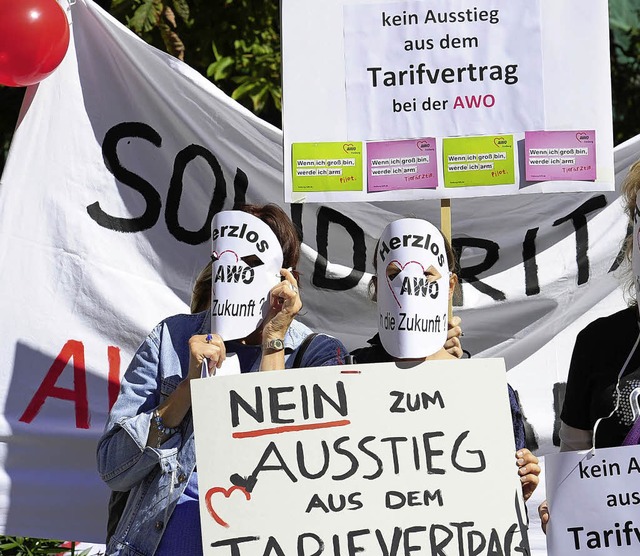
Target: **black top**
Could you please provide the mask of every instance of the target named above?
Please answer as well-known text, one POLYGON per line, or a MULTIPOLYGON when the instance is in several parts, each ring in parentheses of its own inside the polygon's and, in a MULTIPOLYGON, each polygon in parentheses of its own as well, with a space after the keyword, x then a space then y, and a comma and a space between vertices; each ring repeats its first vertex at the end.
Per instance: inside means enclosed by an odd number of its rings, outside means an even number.
MULTIPOLYGON (((592 430, 598 418, 608 416, 615 406, 617 377, 637 339, 639 332, 637 307, 633 306, 606 317, 599 318, 584 328, 577 336, 571 360, 561 418, 564 423, 577 429, 592 430)), ((605 419, 597 426, 596 447, 607 447, 620 446, 633 423, 634 414, 629 397, 633 390, 637 388, 640 394, 640 349, 637 349, 626 368, 620 386, 621 398, 618 410, 611 418, 605 419)))

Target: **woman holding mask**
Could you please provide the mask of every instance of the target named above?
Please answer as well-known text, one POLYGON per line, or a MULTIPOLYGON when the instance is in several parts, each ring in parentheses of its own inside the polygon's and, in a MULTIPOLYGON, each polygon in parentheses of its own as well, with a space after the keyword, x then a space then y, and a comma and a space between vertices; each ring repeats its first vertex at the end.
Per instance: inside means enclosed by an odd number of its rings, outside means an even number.
POLYGON ((224 364, 227 354, 236 353, 241 372, 265 371, 288 368, 295 364, 305 367, 342 364, 346 350, 337 339, 321 334, 315 335, 303 346, 311 331, 294 319, 302 305, 293 271, 299 259, 300 244, 294 225, 284 211, 274 204, 217 213, 212 224, 212 262, 204 273, 212 277, 211 308, 196 314, 172 316, 157 325, 137 351, 123 378, 119 397, 112 409, 98 448, 98 468, 102 478, 113 491, 129 491, 127 502, 114 534, 107 545, 107 555, 152 555, 202 554, 193 426, 191 411, 190 380, 201 377, 205 363, 211 375, 224 364))
MULTIPOLYGON (((369 341, 370 346, 354 350, 351 354, 356 363, 371 363, 404 360, 440 360, 457 358, 452 352, 452 334, 447 338, 448 307, 457 281, 454 271, 455 261, 451 247, 436 227, 422 219, 407 218, 392 222, 384 230, 376 248, 374 267, 379 276, 371 279, 370 291, 378 306, 378 334, 369 341), (398 324, 402 321, 404 325, 400 331, 398 324)), ((516 458, 525 500, 529 498, 538 484, 540 469, 537 458, 524 445, 525 436, 521 411, 514 391, 509 386, 509 394, 516 448, 516 458)))

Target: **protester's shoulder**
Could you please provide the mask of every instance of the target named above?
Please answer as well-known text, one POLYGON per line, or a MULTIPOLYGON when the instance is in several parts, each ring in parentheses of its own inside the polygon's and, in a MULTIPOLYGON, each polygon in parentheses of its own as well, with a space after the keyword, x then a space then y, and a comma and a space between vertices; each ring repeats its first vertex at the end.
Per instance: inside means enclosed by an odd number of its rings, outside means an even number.
POLYGON ((350 355, 355 363, 379 363, 391 361, 392 357, 388 354, 382 345, 378 333, 375 336, 368 340, 368 345, 352 350, 350 355))
POLYGON ((172 339, 185 338, 189 339, 192 335, 203 333, 205 321, 209 311, 203 311, 203 312, 191 314, 178 314, 170 316, 164 319, 155 326, 149 337, 155 341, 162 341, 168 334, 172 339))
POLYGON ((340 365, 345 364, 348 351, 342 342, 333 336, 322 332, 314 333, 302 357, 302 367, 340 365))
POLYGON ((581 341, 590 341, 594 338, 600 339, 621 334, 625 335, 629 334, 633 335, 637 335, 638 329, 638 317, 637 306, 634 305, 621 310, 615 313, 597 319, 590 323, 581 330, 578 336, 581 341))
POLYGON ((379 356, 377 346, 369 345, 370 346, 365 346, 352 350, 350 354, 352 358, 355 363, 366 363, 379 362, 379 356))

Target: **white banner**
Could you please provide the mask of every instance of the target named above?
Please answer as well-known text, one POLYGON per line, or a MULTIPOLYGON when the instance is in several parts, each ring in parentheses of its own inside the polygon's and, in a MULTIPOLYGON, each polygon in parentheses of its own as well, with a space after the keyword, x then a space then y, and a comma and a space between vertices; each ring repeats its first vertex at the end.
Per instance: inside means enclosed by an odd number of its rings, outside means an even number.
POLYGON ((637 487, 640 470, 640 446, 627 446, 584 452, 563 452, 546 456, 546 486, 550 516, 547 534, 549 556, 564 556, 592 554, 596 551, 603 554, 630 555, 638 554, 640 543, 640 494, 637 487))
MULTIPOLYGON (((214 213, 242 202, 282 204, 282 134, 236 104, 195 71, 144 43, 89 0, 77 0, 72 7, 72 43, 65 61, 48 79, 28 90, 0 187, 0 288, 3 293, 0 356, 0 530, 15 534, 102 542, 104 538, 108 492, 96 473, 95 448, 109 408, 117 396, 119 379, 139 343, 158 321, 172 313, 187 312, 193 280, 210 256, 210 223, 214 213)), ((557 405, 578 321, 619 286, 612 271, 627 224, 615 192, 460 200, 452 203, 453 243, 461 255, 461 287, 453 310, 463 318, 463 347, 474 356, 505 357, 511 383, 518 389, 529 424, 530 437, 539 454, 554 450, 557 405)), ((305 324, 343 339, 351 349, 362 345, 377 331, 377 310, 367 295, 375 243, 386 224, 402 216, 418 216, 439 223, 438 203, 392 202, 285 206, 304 235, 300 266, 304 305, 300 318, 305 324)), ((616 174, 618 183, 640 151, 637 139, 616 150, 616 174)), ((620 303, 599 310, 612 313, 620 303)))
POLYGON ((511 554, 528 552, 527 522, 514 455, 515 451, 503 361, 494 359, 459 361, 431 361, 409 367, 395 363, 282 371, 197 380, 191 383, 204 555, 214 556, 260 556, 266 553, 316 555, 331 546, 334 554, 391 554, 401 541, 406 554, 421 550, 431 554, 511 554))

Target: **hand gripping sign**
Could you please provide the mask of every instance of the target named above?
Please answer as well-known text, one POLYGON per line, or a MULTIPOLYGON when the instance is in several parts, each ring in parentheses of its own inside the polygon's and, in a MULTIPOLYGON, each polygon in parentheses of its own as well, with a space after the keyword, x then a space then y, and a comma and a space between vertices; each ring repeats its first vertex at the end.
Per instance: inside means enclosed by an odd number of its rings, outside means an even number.
POLYGON ((444 239, 438 229, 430 223, 421 219, 407 218, 395 221, 388 225, 382 233, 376 253, 377 271, 377 299, 379 315, 378 329, 383 348, 395 358, 422 358, 433 354, 443 347, 446 338, 448 305, 449 275, 444 239))
POLYGON ((211 320, 212 330, 218 334, 225 340, 244 338, 258 328, 269 306, 269 292, 280 280, 280 271, 283 261, 283 254, 278 239, 268 225, 252 215, 241 211, 234 210, 220 212, 214 216, 212 223, 212 273, 211 320))

